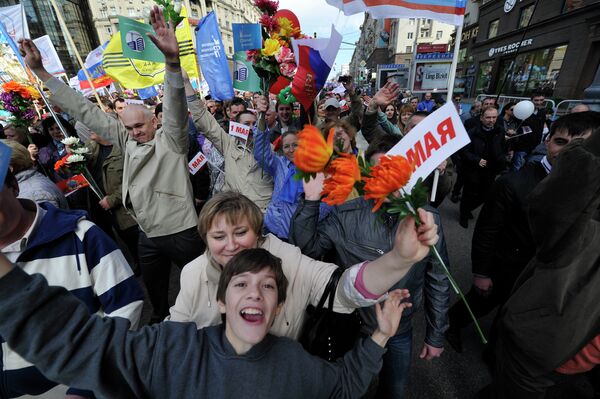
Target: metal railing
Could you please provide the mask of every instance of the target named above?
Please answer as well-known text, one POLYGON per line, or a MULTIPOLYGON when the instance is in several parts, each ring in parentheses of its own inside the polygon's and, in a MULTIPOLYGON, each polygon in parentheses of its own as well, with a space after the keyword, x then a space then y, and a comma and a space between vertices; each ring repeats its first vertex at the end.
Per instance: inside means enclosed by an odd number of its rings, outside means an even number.
POLYGON ((596 99, 595 100, 591 99, 586 100, 578 99, 562 100, 554 109, 552 120, 556 120, 557 118, 566 114, 570 113, 571 109, 580 104, 584 104, 588 106, 592 111, 600 111, 600 100, 596 99))
MULTIPOLYGON (((530 97, 525 97, 511 96, 499 95, 497 102, 500 111, 504 106, 504 105, 510 102, 519 102, 525 100, 530 100, 530 97)), ((545 106, 550 109, 554 111, 556 106, 555 100, 550 99, 545 99, 545 106)), ((481 94, 476 97, 476 101, 481 101, 482 103, 485 98, 496 98, 496 95, 489 95, 481 94)))

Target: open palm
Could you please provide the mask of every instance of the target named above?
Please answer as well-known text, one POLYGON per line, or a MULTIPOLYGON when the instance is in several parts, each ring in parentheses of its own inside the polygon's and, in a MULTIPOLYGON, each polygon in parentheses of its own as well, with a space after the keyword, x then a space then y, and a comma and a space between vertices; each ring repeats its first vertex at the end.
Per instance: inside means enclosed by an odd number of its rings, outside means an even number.
POLYGON ((392 103, 396 100, 400 93, 400 89, 397 83, 392 82, 388 82, 374 95, 373 99, 378 106, 385 106, 392 103))
POLYGON ((150 14, 150 22, 155 31, 154 35, 150 34, 148 35, 150 39, 161 51, 165 56, 167 62, 179 61, 179 47, 175 33, 174 28, 165 21, 162 11, 156 6, 154 6, 150 14))

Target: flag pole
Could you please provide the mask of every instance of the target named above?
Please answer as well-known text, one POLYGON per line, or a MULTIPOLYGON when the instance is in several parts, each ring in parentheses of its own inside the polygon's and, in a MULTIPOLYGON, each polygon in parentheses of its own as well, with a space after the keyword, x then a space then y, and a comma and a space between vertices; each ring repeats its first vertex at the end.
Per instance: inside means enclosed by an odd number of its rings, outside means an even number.
POLYGON ((80 55, 76 47, 72 37, 64 20, 58 6, 54 0, 49 0, 55 12, 64 35, 67 39, 74 52, 79 63, 86 77, 89 82, 93 92, 98 104, 103 111, 105 111, 104 106, 101 101, 97 91, 80 55))
POLYGON ((462 36, 463 23, 462 21, 456 28, 455 42, 454 49, 453 57, 450 71, 450 75, 448 81, 447 102, 452 100, 455 79, 456 75, 456 71, 458 59, 458 55, 460 48, 460 44, 462 36))

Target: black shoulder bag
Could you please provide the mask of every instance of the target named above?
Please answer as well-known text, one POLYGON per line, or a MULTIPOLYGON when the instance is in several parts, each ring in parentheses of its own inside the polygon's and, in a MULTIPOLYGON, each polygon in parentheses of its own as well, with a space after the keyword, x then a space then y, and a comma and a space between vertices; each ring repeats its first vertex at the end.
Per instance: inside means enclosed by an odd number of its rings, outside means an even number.
POLYGON ((336 291, 339 279, 344 270, 338 267, 333 273, 316 307, 309 305, 306 310, 307 314, 300 334, 299 341, 308 352, 329 361, 334 361, 338 358, 343 356, 348 350, 352 349, 355 344, 360 332, 361 320, 356 311, 349 314, 338 313, 333 311, 333 305, 336 291), (324 306, 326 301, 328 302, 327 307, 324 306))

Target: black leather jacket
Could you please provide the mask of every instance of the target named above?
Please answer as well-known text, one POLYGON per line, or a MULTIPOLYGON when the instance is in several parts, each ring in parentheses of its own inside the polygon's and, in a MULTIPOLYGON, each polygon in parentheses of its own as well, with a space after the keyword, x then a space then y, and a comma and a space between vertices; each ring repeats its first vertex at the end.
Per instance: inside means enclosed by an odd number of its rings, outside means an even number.
MULTIPOLYGON (((303 254, 317 259, 333 249, 336 253, 336 263, 342 267, 349 267, 360 262, 377 259, 392 249, 394 237, 399 220, 382 212, 372 213, 373 202, 358 198, 339 206, 334 207, 330 214, 322 221, 318 222, 320 201, 308 201, 301 198, 290 227, 290 242, 299 247, 303 254)), ((393 288, 405 288, 410 290, 413 306, 404 311, 398 334, 405 332, 411 327, 412 314, 418 309, 424 297, 424 304, 427 324, 425 342, 431 346, 440 348, 444 346, 444 338, 443 334, 448 327, 448 319, 447 314, 449 305, 450 285, 447 277, 432 255, 430 255, 413 266, 404 278, 395 284, 393 288)), ((432 213, 439 228, 440 239, 436 247, 447 265, 449 266, 446 246, 438 212, 435 208, 425 207, 432 213)), ((361 316, 368 329, 371 330, 377 325, 373 308, 361 309, 361 316)))
POLYGON ((528 164, 519 171, 501 176, 496 180, 478 217, 473 236, 471 257, 473 274, 495 278, 494 277, 504 273, 512 274, 515 279, 535 254, 535 244, 528 224, 527 213, 527 197, 540 181, 548 175, 541 163, 537 162, 528 164))

